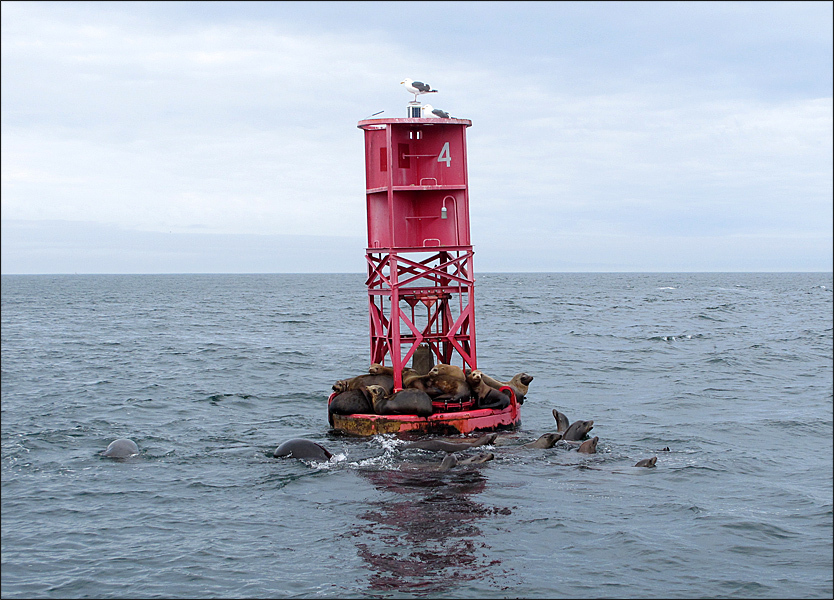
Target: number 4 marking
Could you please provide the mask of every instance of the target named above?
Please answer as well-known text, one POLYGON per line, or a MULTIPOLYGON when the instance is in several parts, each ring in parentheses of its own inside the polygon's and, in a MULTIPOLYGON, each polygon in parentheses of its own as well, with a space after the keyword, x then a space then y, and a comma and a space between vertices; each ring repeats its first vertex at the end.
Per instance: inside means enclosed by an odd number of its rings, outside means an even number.
POLYGON ((437 162, 446 162, 446 166, 450 168, 451 161, 451 157, 450 153, 449 142, 447 141, 442 148, 441 152, 437 158, 437 162))

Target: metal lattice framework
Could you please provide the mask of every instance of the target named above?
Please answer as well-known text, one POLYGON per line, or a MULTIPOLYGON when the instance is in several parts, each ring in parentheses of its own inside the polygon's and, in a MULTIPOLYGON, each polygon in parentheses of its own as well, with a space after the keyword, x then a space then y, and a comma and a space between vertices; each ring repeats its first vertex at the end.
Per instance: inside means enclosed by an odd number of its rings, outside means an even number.
POLYGON ((463 367, 477 369, 475 342, 473 252, 471 246, 450 247, 446 246, 433 253, 420 252, 421 260, 415 253, 388 249, 371 248, 367 250, 368 280, 371 357, 373 362, 385 364, 385 357, 389 355, 395 375, 395 388, 402 388, 401 371, 421 343, 428 344, 437 360, 442 363, 452 364, 454 353, 461 358, 463 367), (420 305, 426 308, 425 316, 417 312, 420 305))

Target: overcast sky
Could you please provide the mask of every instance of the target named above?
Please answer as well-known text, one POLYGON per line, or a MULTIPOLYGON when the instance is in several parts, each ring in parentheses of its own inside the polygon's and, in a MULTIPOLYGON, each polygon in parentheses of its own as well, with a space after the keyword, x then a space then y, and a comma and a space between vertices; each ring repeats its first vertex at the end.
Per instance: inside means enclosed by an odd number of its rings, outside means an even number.
POLYGON ((382 117, 404 117, 409 95, 398 82, 408 76, 441 90, 429 102, 473 123, 468 132, 471 225, 475 271, 832 271, 832 2, 562 3, 59 2, 3 2, 2 10, 2 273, 364 272, 365 222, 363 135, 356 122, 382 110, 382 117))

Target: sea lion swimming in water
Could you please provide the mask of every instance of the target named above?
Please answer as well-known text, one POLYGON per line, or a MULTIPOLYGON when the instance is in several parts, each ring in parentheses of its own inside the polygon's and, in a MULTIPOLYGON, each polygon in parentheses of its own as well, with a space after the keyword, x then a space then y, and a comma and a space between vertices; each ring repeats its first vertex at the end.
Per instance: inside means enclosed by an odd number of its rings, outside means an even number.
POLYGON ((497 433, 492 433, 483 436, 477 440, 470 442, 460 441, 462 442, 452 442, 438 439, 426 440, 420 440, 403 445, 403 449, 420 449, 432 451, 443 451, 449 453, 461 451, 480 446, 493 443, 497 437, 497 433))
POLYGON ((470 457, 464 459, 458 460, 454 454, 448 454, 443 460, 438 468, 439 471, 447 471, 458 465, 479 464, 490 461, 494 459, 494 454, 490 453, 485 454, 481 454, 470 457))
POLYGON ((110 443, 102 455, 109 458, 113 458, 122 459, 131 457, 139 454, 139 449, 136 443, 129 439, 121 438, 110 443))
POLYGON ((552 413, 557 424, 557 431, 563 433, 569 428, 570 424, 568 419, 566 415, 560 412, 556 409, 552 409, 552 413))
POLYGON ((273 456, 277 458, 282 457, 287 457, 301 459, 309 459, 321 461, 327 461, 333 456, 330 452, 322 446, 309 440, 298 438, 286 441, 279 445, 274 451, 273 456))
POLYGON ((586 453, 591 454, 596 453, 597 446, 599 439, 598 435, 594 437, 585 441, 580 445, 577 451, 581 453, 586 453))
POLYGON ((551 448, 562 438, 562 433, 547 433, 540 436, 537 440, 523 445, 523 447, 530 448, 538 448, 542 449, 551 448))
POLYGON ((594 421, 590 420, 586 421, 579 420, 571 424, 564 433, 562 439, 565 441, 579 441, 583 439, 593 427, 594 421))
POLYGON ((638 467, 655 467, 657 460, 657 456, 649 458, 640 460, 633 466, 638 467))

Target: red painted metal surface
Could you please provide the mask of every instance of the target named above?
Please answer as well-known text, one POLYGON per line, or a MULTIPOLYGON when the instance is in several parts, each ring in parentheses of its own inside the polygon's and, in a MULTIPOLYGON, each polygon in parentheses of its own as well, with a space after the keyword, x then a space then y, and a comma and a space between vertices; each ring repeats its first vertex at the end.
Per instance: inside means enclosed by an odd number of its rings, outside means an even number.
POLYGON ((474 307, 473 252, 470 237, 469 204, 465 130, 472 122, 464 119, 370 119, 358 123, 365 135, 366 194, 368 244, 366 252, 371 362, 392 365, 395 375, 395 388, 402 388, 401 371, 421 343, 428 344, 438 362, 474 369, 477 365, 474 307))

